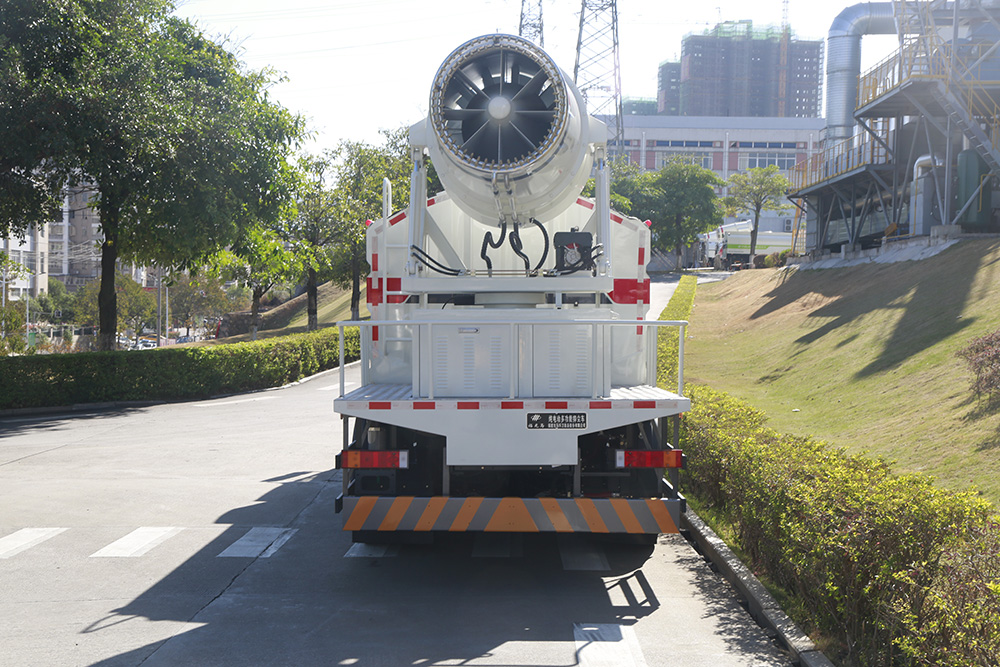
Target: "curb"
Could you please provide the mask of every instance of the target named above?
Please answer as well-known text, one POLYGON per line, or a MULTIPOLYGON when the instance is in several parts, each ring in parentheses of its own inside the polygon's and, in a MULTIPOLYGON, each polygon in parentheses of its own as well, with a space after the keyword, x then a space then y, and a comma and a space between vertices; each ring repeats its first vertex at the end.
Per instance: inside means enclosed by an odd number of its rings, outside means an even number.
POLYGON ((689 507, 687 512, 681 515, 682 527, 690 531, 693 541, 705 557, 717 567, 720 572, 746 601, 749 613, 760 626, 774 630, 782 643, 788 648, 797 664, 803 667, 834 667, 832 662, 821 653, 809 637, 802 632, 780 607, 768 591, 728 547, 689 507))

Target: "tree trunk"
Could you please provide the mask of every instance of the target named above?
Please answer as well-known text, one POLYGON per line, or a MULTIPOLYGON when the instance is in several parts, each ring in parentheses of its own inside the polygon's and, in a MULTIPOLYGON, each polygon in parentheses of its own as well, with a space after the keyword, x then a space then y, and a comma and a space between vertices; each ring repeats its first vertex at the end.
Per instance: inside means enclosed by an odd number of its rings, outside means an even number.
POLYGON ((308 318, 307 331, 313 331, 318 329, 318 307, 317 284, 317 274, 314 268, 310 267, 307 271, 307 310, 308 318))
POLYGON ((102 228, 105 237, 101 247, 101 281, 98 297, 99 321, 98 350, 116 350, 117 328, 117 298, 115 286, 116 274, 116 263, 118 255, 117 233, 118 229, 118 211, 114 207, 100 207, 102 228))
POLYGON ((361 263, 358 250, 360 244, 355 244, 352 250, 350 267, 352 278, 351 318, 355 321, 360 320, 360 279, 361 263))
POLYGON ((755 254, 759 228, 760 210, 755 210, 754 220, 751 232, 750 245, 750 258, 751 266, 753 266, 753 261, 755 254))
POLYGON ((259 313, 260 307, 260 301, 264 292, 260 291, 259 289, 255 288, 252 293, 251 320, 250 330, 251 334, 251 340, 257 340, 257 335, 260 323, 260 317, 259 313))

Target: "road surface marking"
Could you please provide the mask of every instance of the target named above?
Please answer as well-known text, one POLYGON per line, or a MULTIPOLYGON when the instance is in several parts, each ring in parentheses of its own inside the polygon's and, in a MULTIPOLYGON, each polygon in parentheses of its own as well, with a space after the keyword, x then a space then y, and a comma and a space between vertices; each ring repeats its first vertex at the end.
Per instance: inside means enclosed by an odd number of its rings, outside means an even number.
POLYGON ((399 551, 398 545, 354 543, 346 553, 344 557, 350 557, 373 558, 397 556, 399 551))
POLYGON ((182 528, 174 527, 140 527, 125 536, 101 549, 90 556, 91 558, 112 557, 140 557, 161 543, 181 532, 182 528))
POLYGON ((214 401, 203 403, 195 403, 193 407, 205 408, 226 405, 231 405, 252 402, 270 400, 277 398, 277 396, 261 396, 250 398, 225 401, 214 401))
POLYGON ((603 550, 593 543, 583 541, 580 536, 561 536, 557 541, 564 570, 581 571, 606 571, 611 569, 603 550))
POLYGON ((581 667, 647 667, 633 627, 615 624, 574 624, 574 637, 576 646, 577 664, 581 667))
POLYGON ((277 527, 253 527, 246 534, 223 551, 216 557, 244 557, 248 558, 269 557, 295 533, 297 529, 288 529, 277 527))
POLYGON ((0 539, 0 559, 5 559, 13 556, 53 537, 69 529, 66 528, 49 527, 51 528, 25 528, 0 539))
POLYGON ((269 558, 275 553, 297 532, 297 529, 285 529, 267 548, 261 555, 261 558, 269 558))
MULTIPOLYGON (((358 382, 345 382, 344 389, 345 393, 351 392, 351 390, 360 386, 358 382)), ((339 390, 340 386, 339 382, 329 386, 317 388, 318 391, 330 391, 339 390)))

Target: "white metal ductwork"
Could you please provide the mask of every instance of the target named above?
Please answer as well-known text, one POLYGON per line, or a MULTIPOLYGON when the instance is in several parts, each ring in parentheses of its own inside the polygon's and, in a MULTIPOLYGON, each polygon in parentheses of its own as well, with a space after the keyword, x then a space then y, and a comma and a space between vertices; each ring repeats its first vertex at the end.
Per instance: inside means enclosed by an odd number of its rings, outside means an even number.
POLYGON ((828 33, 827 56, 827 84, 826 97, 827 139, 828 145, 848 139, 853 135, 855 123, 853 115, 857 101, 861 56, 861 40, 864 35, 875 34, 897 34, 892 2, 860 3, 844 9, 834 20, 828 33))

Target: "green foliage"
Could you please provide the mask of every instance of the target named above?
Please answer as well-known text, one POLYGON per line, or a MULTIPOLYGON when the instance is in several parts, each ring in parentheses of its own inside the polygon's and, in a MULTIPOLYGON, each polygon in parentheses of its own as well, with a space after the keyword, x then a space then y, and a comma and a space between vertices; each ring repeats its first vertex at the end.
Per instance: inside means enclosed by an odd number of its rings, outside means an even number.
MULTIPOLYGON (((658 385, 674 390, 678 383, 678 353, 679 329, 672 327, 660 327, 658 331, 657 348, 658 352, 657 375, 658 385)), ((687 320, 692 309, 696 291, 697 281, 695 276, 684 275, 680 280, 667 306, 661 313, 660 320, 687 320)))
POLYGON ((114 267, 119 257, 166 266, 191 265, 238 238, 239 228, 280 210, 293 185, 286 157, 303 133, 302 121, 268 99, 267 89, 276 79, 270 71, 247 71, 234 55, 205 36, 194 25, 171 16, 172 3, 167 0, 39 0, 0 4, 0 45, 0 142, 5 148, 0 164, 0 234, 21 229, 32 220, 51 218, 53 206, 67 186, 89 185, 96 189, 102 232, 101 346, 111 347, 116 327, 114 267))
MULTIPOLYGON (((0 374, 6 379, 0 386, 0 409, 62 406, 92 402, 191 399, 278 386, 339 365, 339 338, 337 329, 329 328, 320 331, 247 343, 201 347, 173 347, 143 351, 121 351, 0 358, 0 374)), ((345 360, 355 360, 361 355, 358 330, 346 330, 345 335, 345 360)))
POLYGON ((770 578, 803 600, 818 625, 841 640, 850 664, 875 665, 915 664, 994 665, 1000 657, 1000 537, 991 506, 970 493, 953 493, 936 487, 927 475, 894 476, 885 461, 844 453, 812 439, 785 436, 766 427, 766 416, 740 401, 704 387, 688 387, 694 408, 685 416, 682 442, 687 458, 687 489, 730 517, 736 528, 738 543, 755 568, 766 570, 770 578))
POLYGON ((784 211, 790 208, 790 204, 786 203, 786 194, 791 187, 790 181, 782 175, 776 165, 770 165, 764 168, 753 168, 743 172, 734 173, 728 180, 728 195, 723 203, 727 215, 734 216, 745 213, 753 215, 753 226, 751 232, 751 240, 750 255, 755 253, 761 211, 784 211))
POLYGON ((219 279, 209 275, 195 275, 179 274, 170 280, 169 301, 172 326, 179 327, 195 327, 205 319, 214 320, 230 311, 231 301, 219 279))
MULTIPOLYGON (((982 666, 1000 664, 1000 524, 993 507, 972 493, 955 493, 936 487, 929 475, 894 475, 884 460, 846 454, 813 439, 787 436, 766 427, 766 415, 739 400, 705 387, 688 385, 685 390, 694 407, 684 417, 681 444, 687 456, 684 490, 733 524, 735 538, 753 570, 766 572, 769 578, 800 601, 814 625, 842 642, 844 664, 880 666, 913 665, 982 666)), ((687 319, 695 289, 693 284, 678 286, 663 319, 687 319)), ((676 345, 659 344, 659 368, 675 368, 676 345)), ((675 379, 661 376, 661 385, 672 389, 675 379)))
MULTIPOLYGON (((117 317, 128 329, 138 332, 144 327, 155 322, 156 300, 154 295, 146 291, 128 275, 119 273, 115 281, 117 317)), ((78 323, 91 326, 98 324, 100 315, 98 305, 100 282, 92 281, 79 289, 74 296, 74 309, 77 315, 78 323)))
POLYGON ((964 348, 958 352, 958 356, 963 359, 974 376, 971 389, 978 397, 986 396, 991 402, 996 400, 1000 387, 1000 329, 975 338, 964 348))

